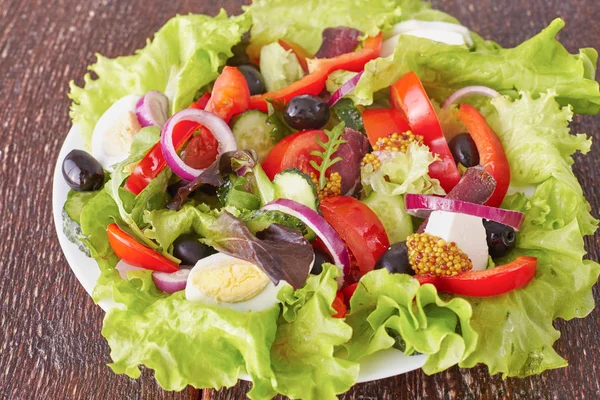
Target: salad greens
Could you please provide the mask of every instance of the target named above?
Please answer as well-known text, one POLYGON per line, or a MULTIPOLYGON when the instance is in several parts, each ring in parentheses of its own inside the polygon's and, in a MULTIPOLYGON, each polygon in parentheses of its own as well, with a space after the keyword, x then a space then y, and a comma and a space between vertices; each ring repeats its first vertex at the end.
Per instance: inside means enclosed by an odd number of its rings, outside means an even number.
MULTIPOLYGON (((595 307, 591 289, 600 275, 600 264, 585 259, 584 236, 593 234, 599 225, 571 168, 575 152, 587 153, 592 143, 585 134, 570 135, 568 126, 574 113, 591 114, 600 111, 600 90, 594 77, 597 52, 585 48, 572 55, 555 39, 565 23, 558 18, 539 34, 510 50, 472 34, 473 47, 453 46, 402 34, 392 56, 370 60, 354 91, 333 109, 341 123, 328 132, 329 142, 322 144, 321 163, 313 165, 321 174, 323 189, 326 170, 339 160, 331 157, 343 141, 344 123, 363 131, 362 106, 387 102, 387 88, 410 70, 417 73, 434 102, 441 103, 455 90, 471 85, 486 85, 504 96, 475 103, 500 139, 510 165, 513 187, 533 186, 533 194, 514 193, 506 197, 501 207, 525 213, 526 219, 517 236, 516 249, 507 257, 490 263, 501 265, 523 254, 537 257, 536 277, 526 286, 492 298, 439 295, 433 285, 421 285, 406 274, 390 274, 385 270, 370 271, 360 279, 346 319, 333 318, 340 268, 326 264, 317 276, 300 269, 315 254, 305 237, 312 233, 300 219, 278 212, 257 209, 275 198, 274 188, 251 151, 228 152, 170 199, 165 188, 175 182, 168 167, 136 196, 122 187, 138 161, 160 140, 159 128, 144 128, 134 136, 129 158, 118 164, 99 192, 70 192, 64 208, 71 236, 81 241, 102 270, 94 292, 94 301, 116 303, 106 314, 102 332, 110 345, 113 371, 137 378, 140 363, 154 370, 157 381, 167 390, 180 390, 189 384, 201 389, 235 385, 241 372, 249 375, 253 382, 250 399, 267 399, 277 394, 306 399, 333 399, 356 383, 362 358, 393 346, 407 354, 427 354, 424 373, 435 373, 456 365, 464 368, 486 363, 491 374, 522 377, 567 365, 552 346, 561 334, 552 326, 555 318, 571 319, 585 316, 595 307), (119 260, 109 244, 106 227, 114 222, 140 242, 173 260, 173 243, 184 234, 196 234, 205 245, 264 266, 272 279, 289 281, 277 294, 281 304, 259 312, 243 312, 187 301, 184 292, 167 295, 156 288, 150 271, 133 270, 123 280, 114 267, 119 260), (222 183, 230 183, 220 194, 220 209, 199 202, 194 193, 204 184, 222 183), (291 275, 279 265, 294 258, 298 269, 291 275)), ((187 107, 218 75, 246 31, 250 30, 250 45, 264 46, 260 61, 272 69, 266 86, 280 88, 303 77, 296 58, 275 42, 285 37, 313 53, 320 47, 322 29, 345 25, 372 36, 383 30, 384 40, 395 22, 412 19, 458 23, 456 19, 418 0, 256 0, 242 15, 228 18, 223 10, 215 17, 192 15, 174 17, 135 55, 110 59, 101 56, 89 69, 99 77, 86 76, 83 88, 71 83, 71 116, 89 147, 94 126, 106 109, 122 96, 160 90, 169 97, 169 115, 187 107)), ((383 157, 379 169, 368 163, 361 168, 362 200, 380 217, 392 243, 403 240, 418 226, 405 211, 403 196, 408 193, 444 195, 440 182, 427 174, 436 157, 427 146, 411 142, 406 152, 383 157)), ((275 142, 290 133, 273 105, 269 104, 269 122, 275 142)), ((464 131, 454 116, 455 108, 442 110, 435 106, 446 134, 464 131)), ((326 87, 332 93, 356 73, 337 71, 330 75, 326 87)))

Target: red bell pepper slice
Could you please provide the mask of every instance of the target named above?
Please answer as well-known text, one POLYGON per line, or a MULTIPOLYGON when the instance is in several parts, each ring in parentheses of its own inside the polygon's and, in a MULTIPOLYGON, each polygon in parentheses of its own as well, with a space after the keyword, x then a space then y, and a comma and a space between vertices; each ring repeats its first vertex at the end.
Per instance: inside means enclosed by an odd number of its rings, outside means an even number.
POLYGON ((507 192, 510 182, 510 167, 502 144, 499 138, 480 113, 474 108, 467 104, 462 104, 457 115, 467 129, 474 141, 480 156, 480 164, 484 167, 486 171, 492 175, 496 182, 496 187, 492 195, 485 204, 492 207, 499 207, 501 204, 507 192))
POLYGON ((200 110, 204 110, 206 107, 211 97, 211 93, 208 92, 203 95, 195 102, 190 105, 189 108, 199 109, 200 110))
POLYGON ((430 148, 431 152, 438 155, 441 160, 431 164, 429 168, 429 175, 438 180, 447 193, 460 181, 460 174, 443 133, 442 129, 434 109, 419 78, 414 72, 410 72, 391 86, 390 91, 391 100, 395 108, 402 111, 411 127, 413 134, 424 136, 424 143, 430 148))
POLYGON ((341 289, 341 293, 342 293, 346 302, 346 304, 349 304, 350 300, 355 292, 358 286, 359 282, 356 282, 352 284, 345 287, 341 289))
POLYGON ((333 302, 332 306, 336 312, 337 313, 332 316, 335 318, 344 318, 347 310, 346 305, 344 301, 344 297, 342 293, 341 292, 337 292, 333 302))
POLYGON ((308 72, 308 66, 307 59, 311 58, 311 54, 305 49, 293 42, 285 39, 279 39, 278 42, 280 46, 286 50, 291 50, 297 58, 299 63, 302 68, 304 72, 308 72))
POLYGON ((455 276, 445 277, 441 277, 426 275, 416 275, 415 278, 422 284, 432 283, 439 292, 444 292, 467 296, 486 297, 500 295, 524 286, 529 283, 535 274, 537 263, 537 258, 528 256, 519 256, 513 261, 504 265, 481 271, 470 271, 455 276))
POLYGON ((171 273, 179 270, 179 266, 175 263, 154 250, 141 244, 128 234, 119 228, 118 225, 113 223, 107 227, 107 233, 109 242, 113 250, 118 257, 131 265, 151 270, 171 273))
POLYGON ((310 74, 306 75, 301 79, 286 87, 279 90, 258 95, 251 96, 249 109, 257 109, 264 112, 268 112, 267 100, 280 101, 286 103, 296 96, 307 94, 316 96, 324 90, 327 78, 331 72, 342 69, 355 72, 361 72, 367 62, 378 57, 381 49, 381 32, 378 36, 367 38, 362 49, 351 53, 343 54, 337 57, 311 60, 309 62, 309 68, 313 70, 310 74))
POLYGON ((380 109, 368 109, 363 111, 362 116, 364 126, 370 143, 373 147, 380 138, 389 136, 394 133, 402 133, 410 130, 411 128, 403 114, 399 111, 393 108, 384 108, 380 109))

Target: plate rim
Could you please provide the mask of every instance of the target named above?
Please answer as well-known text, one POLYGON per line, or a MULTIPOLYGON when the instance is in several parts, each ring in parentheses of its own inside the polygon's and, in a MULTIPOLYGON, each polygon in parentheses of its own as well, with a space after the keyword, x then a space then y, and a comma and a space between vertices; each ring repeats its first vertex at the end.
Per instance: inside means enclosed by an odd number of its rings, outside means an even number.
MULTIPOLYGON (((69 189, 62 175, 62 162, 65 156, 73 149, 83 149, 83 142, 77 125, 73 125, 69 131, 62 145, 54 167, 52 189, 52 210, 55 228, 61 249, 71 270, 85 290, 91 296, 96 282, 101 273, 95 260, 87 256, 79 250, 78 246, 68 240, 63 231, 63 222, 62 211, 69 189)), ((360 362, 360 368, 358 377, 355 383, 368 382, 400 375, 419 369, 423 366, 426 360, 426 355, 405 356, 401 351, 391 348, 366 357, 360 362)), ((106 312, 114 303, 101 301, 98 305, 106 312)), ((240 373, 237 379, 251 381, 250 377, 244 373, 240 373)))

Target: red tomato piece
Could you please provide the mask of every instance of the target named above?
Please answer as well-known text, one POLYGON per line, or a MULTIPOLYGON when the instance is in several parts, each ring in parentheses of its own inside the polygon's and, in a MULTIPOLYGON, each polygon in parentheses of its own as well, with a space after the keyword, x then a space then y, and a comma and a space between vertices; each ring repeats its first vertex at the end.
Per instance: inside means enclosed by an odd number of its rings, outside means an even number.
POLYGON ((326 198, 321 201, 320 206, 324 219, 336 230, 356 260, 362 276, 373 269, 377 261, 390 245, 385 228, 375 213, 367 205, 352 197, 344 196, 326 198))
POLYGON ((134 266, 161 272, 175 272, 179 270, 179 266, 175 263, 154 250, 141 244, 128 234, 119 228, 117 224, 110 224, 107 228, 107 233, 110 244, 117 257, 134 266))
POLYGON ((332 316, 335 318, 344 318, 346 314, 347 309, 344 301, 344 297, 341 292, 337 292, 336 296, 333 301, 332 306, 336 312, 337 313, 332 316))
POLYGON ((370 143, 373 147, 379 138, 386 137, 394 133, 402 133, 411 130, 411 128, 403 114, 399 111, 393 108, 385 108, 381 109, 368 109, 363 111, 362 115, 364 126, 370 143))
POLYGON ((278 173, 286 169, 293 168, 297 168, 307 174, 317 171, 310 165, 310 161, 313 160, 319 163, 321 158, 311 155, 311 151, 322 150, 316 139, 318 138, 325 143, 328 139, 324 131, 320 130, 315 130, 311 131, 304 131, 298 132, 287 137, 282 140, 272 149, 262 163, 263 170, 271 180, 278 173))
POLYGON ((419 78, 414 72, 410 72, 391 86, 390 91, 391 100, 395 108, 403 112, 414 134, 423 136, 425 144, 430 148, 431 152, 438 155, 441 160, 431 164, 429 168, 429 175, 438 180, 447 193, 460 181, 460 175, 443 133, 442 129, 434 109, 419 78))
POLYGON ((439 292, 443 292, 469 296, 484 297, 500 295, 524 286, 529 283, 535 274, 537 263, 536 257, 520 256, 513 261, 504 265, 481 271, 470 271, 455 276, 447 277, 441 277, 425 275, 418 275, 414 277, 422 284, 432 283, 439 292))
POLYGON ((359 282, 356 282, 352 284, 345 287, 341 289, 341 291, 344 296, 347 305, 350 301, 358 286, 359 282))
POLYGON ((501 204, 507 192, 510 182, 510 167, 502 144, 498 136, 489 125, 483 116, 474 108, 467 104, 462 104, 457 115, 459 119, 463 122, 474 141, 480 157, 480 163, 494 178, 496 182, 496 187, 492 195, 485 204, 492 207, 499 207, 501 204))

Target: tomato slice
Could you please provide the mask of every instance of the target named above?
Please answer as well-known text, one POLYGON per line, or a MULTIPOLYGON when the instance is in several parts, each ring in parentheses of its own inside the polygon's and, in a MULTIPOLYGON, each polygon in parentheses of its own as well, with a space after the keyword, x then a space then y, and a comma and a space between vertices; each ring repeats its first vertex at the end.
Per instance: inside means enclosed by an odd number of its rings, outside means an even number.
POLYGON ((332 306, 336 312, 337 313, 332 316, 335 318, 344 318, 347 310, 346 305, 344 301, 344 297, 342 293, 341 292, 337 292, 333 302, 332 306))
POLYGON ((347 304, 349 304, 350 300, 354 294, 358 286, 359 282, 356 282, 352 284, 345 287, 341 289, 341 291, 347 304))
POLYGON ((262 164, 263 169, 269 178, 272 179, 278 173, 286 169, 293 168, 298 168, 303 172, 310 175, 311 172, 317 172, 310 164, 311 159, 319 163, 321 158, 311 155, 311 151, 322 149, 316 140, 318 138, 325 143, 328 139, 324 131, 320 130, 314 130, 312 131, 304 131, 298 132, 287 137, 280 141, 269 153, 264 160, 262 164))
POLYGON ((384 108, 380 109, 368 109, 363 111, 362 115, 364 126, 370 143, 373 147, 379 138, 386 137, 394 133, 402 133, 411 130, 411 128, 403 114, 399 111, 393 108, 384 108))
POLYGON ((324 218, 336 231, 344 241, 357 262, 361 275, 373 270, 377 261, 390 245, 385 228, 375 213, 367 205, 352 197, 344 196, 326 198, 321 201, 320 207, 324 218))
POLYGON ((485 204, 492 207, 499 207, 501 204, 507 192, 510 182, 510 167, 502 144, 498 136, 489 125, 483 116, 474 108, 467 104, 462 104, 457 115, 466 127, 469 133, 473 139, 480 157, 480 165, 484 166, 485 170, 493 176, 496 182, 496 187, 492 195, 485 204))
POLYGON ((391 100, 395 108, 403 112, 414 134, 423 136, 425 144, 430 148, 431 152, 438 155, 441 160, 431 164, 429 168, 429 175, 438 180, 447 193, 460 181, 460 175, 443 133, 442 129, 434 109, 419 78, 414 72, 410 72, 391 86, 390 91, 391 100))
POLYGON ((431 283, 436 287, 438 291, 468 296, 485 297, 500 295, 524 286, 529 283, 535 274, 537 263, 536 257, 520 256, 513 261, 504 265, 481 271, 471 271, 450 277, 440 277, 424 275, 418 275, 414 277, 422 284, 431 283))
POLYGON ((128 234, 119 228, 118 225, 113 223, 107 227, 107 233, 110 244, 117 257, 134 266, 161 272, 175 272, 179 270, 179 266, 175 263, 152 249, 141 244, 128 234))

